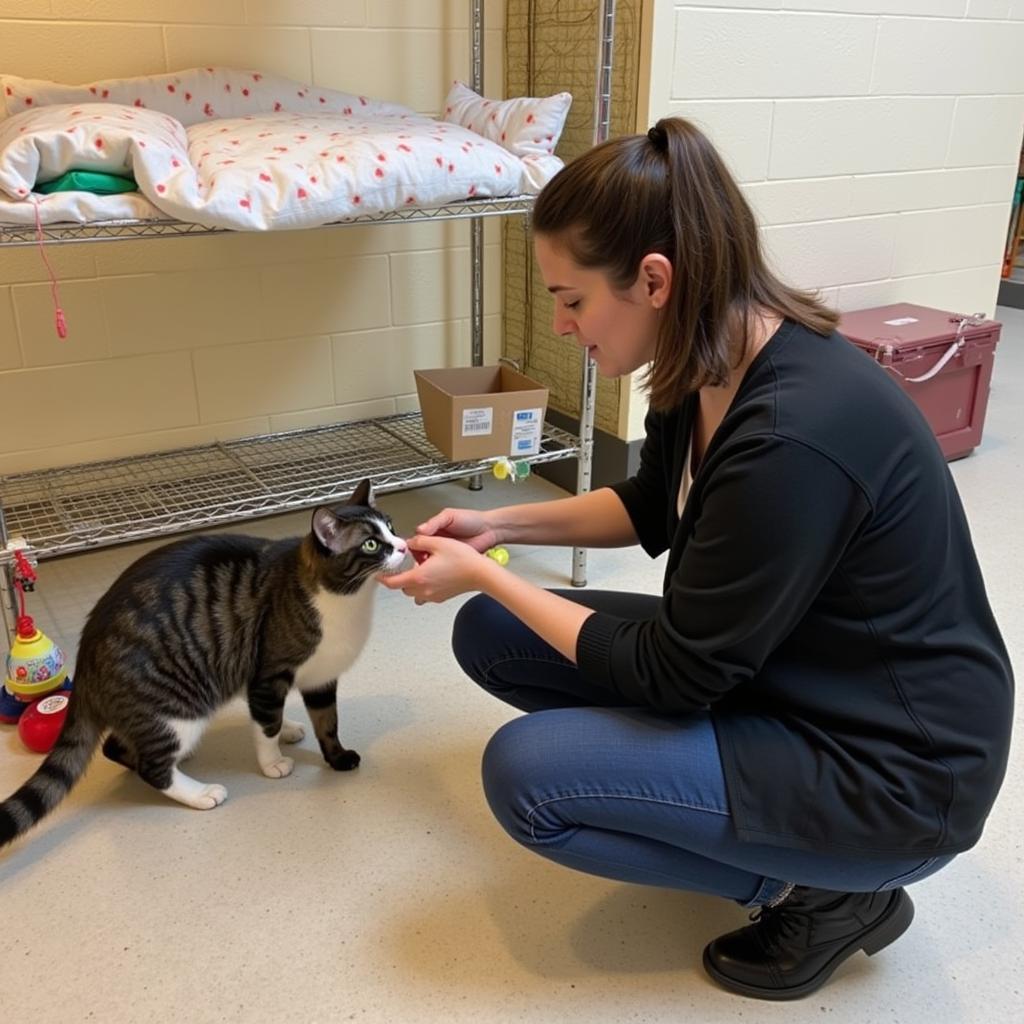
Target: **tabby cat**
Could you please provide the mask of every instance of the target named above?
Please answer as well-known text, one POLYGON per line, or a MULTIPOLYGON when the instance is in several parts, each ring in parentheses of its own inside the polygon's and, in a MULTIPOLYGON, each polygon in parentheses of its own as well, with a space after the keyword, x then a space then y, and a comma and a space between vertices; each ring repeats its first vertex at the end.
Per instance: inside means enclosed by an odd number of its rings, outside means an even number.
POLYGON ((279 741, 296 742, 305 734, 299 724, 283 719, 284 701, 292 685, 301 693, 326 762, 337 771, 356 768, 360 755, 340 744, 337 733, 336 685, 339 676, 354 662, 368 636, 377 573, 395 571, 406 557, 406 542, 394 534, 390 518, 373 506, 369 480, 363 480, 344 506, 315 509, 309 535, 277 541, 242 535, 195 536, 157 548, 130 565, 93 607, 81 634, 72 700, 61 736, 36 773, 0 807, 0 847, 18 837, 54 808, 83 774, 104 733, 103 752, 172 799, 201 810, 216 807, 227 797, 223 786, 195 781, 178 764, 193 750, 214 713, 231 698, 244 692, 253 722, 258 763, 264 774, 275 779, 291 774, 294 761, 280 752, 279 741))

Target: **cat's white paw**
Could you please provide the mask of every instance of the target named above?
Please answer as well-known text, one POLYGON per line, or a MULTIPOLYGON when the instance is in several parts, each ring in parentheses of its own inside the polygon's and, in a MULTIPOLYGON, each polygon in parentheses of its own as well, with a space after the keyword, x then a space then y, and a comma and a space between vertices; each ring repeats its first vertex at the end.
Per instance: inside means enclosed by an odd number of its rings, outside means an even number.
POLYGON ((282 756, 274 760, 260 765, 264 775, 270 778, 282 778, 291 774, 294 767, 294 761, 291 757, 282 756))
POLYGON ((212 809, 218 806, 224 802, 227 796, 227 791, 224 786, 217 784, 209 784, 204 786, 200 791, 196 793, 192 806, 197 809, 204 810, 212 809))
POLYGON ((171 784, 162 792, 171 799, 195 809, 204 810, 211 809, 223 803, 227 795, 227 790, 220 784, 205 784, 186 775, 175 765, 172 773, 171 784))
POLYGON ((301 741, 305 735, 305 729, 300 723, 290 720, 285 719, 279 735, 282 742, 291 744, 301 741))

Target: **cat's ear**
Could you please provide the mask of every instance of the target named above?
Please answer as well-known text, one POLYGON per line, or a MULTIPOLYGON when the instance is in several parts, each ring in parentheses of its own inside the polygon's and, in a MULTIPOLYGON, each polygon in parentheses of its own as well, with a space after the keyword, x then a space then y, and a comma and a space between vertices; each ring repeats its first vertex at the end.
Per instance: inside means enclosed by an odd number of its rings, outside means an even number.
POLYGON ((324 505, 315 509, 313 513, 311 527, 313 532, 322 545, 330 551, 337 554, 345 550, 345 541, 343 536, 344 528, 341 522, 329 508, 324 505))
POLYGON ((371 486, 371 480, 365 477, 358 485, 348 501, 349 505, 364 507, 375 507, 371 486))

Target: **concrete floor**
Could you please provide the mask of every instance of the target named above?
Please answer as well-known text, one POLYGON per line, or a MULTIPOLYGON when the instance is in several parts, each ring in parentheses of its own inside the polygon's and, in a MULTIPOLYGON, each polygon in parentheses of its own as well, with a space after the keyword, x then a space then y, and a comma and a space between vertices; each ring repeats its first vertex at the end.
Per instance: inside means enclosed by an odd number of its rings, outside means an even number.
MULTIPOLYGON (((448 654, 447 635, 458 602, 420 608, 382 589, 372 638, 358 665, 341 684, 342 740, 364 756, 358 772, 339 775, 325 768, 310 736, 300 743, 292 777, 270 781, 257 772, 246 714, 239 704, 224 709, 190 765, 195 777, 227 785, 229 800, 214 812, 195 812, 171 803, 124 770, 98 758, 71 797, 37 830, 0 855, 0 1005, 3 1022, 264 1022, 580 1022, 918 1022, 930 1024, 1021 1019, 1024 930, 1020 918, 1024 770, 1017 742, 1003 792, 980 846, 913 890, 919 913, 912 929, 882 956, 852 958, 819 994, 799 1003, 772 1005, 725 994, 706 979, 698 961, 705 941, 745 921, 743 909, 703 896, 612 883, 564 870, 521 849, 504 835, 486 809, 478 778, 479 754, 493 730, 514 713, 464 680, 448 654)), ((1024 655, 1024 519, 1020 510, 1024 454, 1024 311, 1000 309, 1004 327, 982 448, 952 468, 967 507, 995 611, 1017 666, 1024 655)), ((84 614, 118 571, 146 547, 136 545, 44 563, 31 607, 41 626, 72 654, 84 614)), ((403 532, 443 504, 511 501, 510 485, 490 484, 479 496, 452 484, 388 497, 383 502, 403 532)), ((601 587, 656 591, 662 568, 634 550, 590 554, 590 583, 601 587)), ((570 557, 564 550, 514 549, 511 569, 542 585, 565 585, 570 557)), ((22 747, 12 726, 0 728, 0 794, 11 793, 40 761, 22 747)), ((306 513, 246 525, 248 531, 280 536, 305 530, 306 513)), ((525 500, 556 494, 551 486, 533 478, 514 493, 525 500)))

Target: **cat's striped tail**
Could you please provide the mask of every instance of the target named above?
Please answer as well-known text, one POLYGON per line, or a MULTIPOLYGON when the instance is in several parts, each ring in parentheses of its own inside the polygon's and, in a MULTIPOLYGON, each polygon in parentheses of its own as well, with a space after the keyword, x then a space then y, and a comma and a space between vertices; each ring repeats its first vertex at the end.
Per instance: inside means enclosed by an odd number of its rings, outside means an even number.
POLYGON ((74 694, 69 702, 67 718, 55 746, 31 778, 0 806, 0 847, 5 846, 32 827, 59 804, 84 773, 99 742, 104 727, 93 721, 83 702, 74 694))

